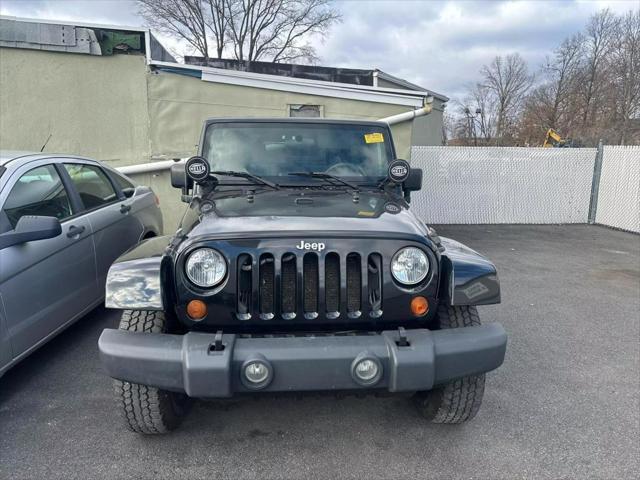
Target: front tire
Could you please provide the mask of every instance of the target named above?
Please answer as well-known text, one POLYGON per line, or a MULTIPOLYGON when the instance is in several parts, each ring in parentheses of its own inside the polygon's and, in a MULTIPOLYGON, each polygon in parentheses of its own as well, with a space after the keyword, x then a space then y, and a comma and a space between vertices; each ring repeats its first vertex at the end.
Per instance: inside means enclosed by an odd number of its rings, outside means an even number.
MULTIPOLYGON (((425 418, 434 423, 457 424, 470 420, 475 417, 481 405, 485 386, 485 374, 469 376, 440 385, 432 390, 416 393, 414 400, 420 414, 425 418)), ((441 329, 462 328, 481 324, 477 310, 475 306, 451 306, 441 304, 438 310, 438 321, 441 329)))
MULTIPOLYGON (((145 385, 118 380, 114 380, 114 386, 118 407, 125 422, 126 427, 133 432, 145 434, 159 434, 168 432, 178 426, 185 412, 188 399, 186 395, 168 391, 145 385)), ((122 330, 137 332, 156 333, 166 333, 168 328, 164 312, 158 311, 132 311, 128 310, 123 312, 119 327, 122 330)))

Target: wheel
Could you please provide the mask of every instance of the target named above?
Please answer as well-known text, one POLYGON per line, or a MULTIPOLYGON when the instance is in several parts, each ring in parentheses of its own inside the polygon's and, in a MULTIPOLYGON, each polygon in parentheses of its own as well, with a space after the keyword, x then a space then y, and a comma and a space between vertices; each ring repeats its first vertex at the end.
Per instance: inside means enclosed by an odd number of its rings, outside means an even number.
MULTIPOLYGON (((168 391, 145 385, 117 380, 113 380, 118 407, 124 419, 126 427, 133 432, 148 434, 156 434, 165 433, 177 427, 186 410, 188 399, 186 395, 168 391)), ((121 330, 137 332, 160 333, 166 332, 166 321, 164 312, 156 311, 124 311, 119 326, 121 330)))
MULTIPOLYGON (((434 423, 440 423, 455 424, 464 422, 475 417, 481 405, 485 386, 485 374, 467 376, 438 386, 432 390, 416 393, 414 400, 420 414, 427 419, 434 423)), ((481 323, 475 306, 458 306, 440 305, 438 312, 439 325, 441 329, 460 328, 477 325, 481 323)))

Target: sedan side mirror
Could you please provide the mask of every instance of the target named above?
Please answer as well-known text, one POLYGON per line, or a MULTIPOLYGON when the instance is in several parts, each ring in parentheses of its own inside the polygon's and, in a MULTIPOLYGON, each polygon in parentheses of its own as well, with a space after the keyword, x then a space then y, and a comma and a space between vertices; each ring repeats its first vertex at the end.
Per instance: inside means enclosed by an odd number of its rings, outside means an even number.
POLYGON ((135 192, 135 188, 133 187, 122 188, 122 192, 125 197, 126 198, 132 198, 135 192))
POLYGON ((22 216, 17 223, 15 229, 0 235, 0 249, 2 249, 15 245, 38 240, 53 238, 61 234, 62 230, 61 225, 58 219, 54 217, 44 216, 22 216))

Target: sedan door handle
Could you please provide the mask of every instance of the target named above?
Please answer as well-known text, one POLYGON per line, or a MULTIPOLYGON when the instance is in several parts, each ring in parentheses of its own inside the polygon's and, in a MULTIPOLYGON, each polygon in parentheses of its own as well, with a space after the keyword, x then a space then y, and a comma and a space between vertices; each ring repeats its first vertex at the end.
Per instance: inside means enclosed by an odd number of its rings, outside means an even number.
POLYGON ((83 233, 85 231, 85 227, 83 226, 78 226, 80 227, 74 226, 72 225, 69 229, 67 235, 67 237, 71 238, 76 237, 83 233))
POLYGON ((120 208, 120 211, 123 215, 131 210, 131 206, 130 205, 122 204, 120 208))

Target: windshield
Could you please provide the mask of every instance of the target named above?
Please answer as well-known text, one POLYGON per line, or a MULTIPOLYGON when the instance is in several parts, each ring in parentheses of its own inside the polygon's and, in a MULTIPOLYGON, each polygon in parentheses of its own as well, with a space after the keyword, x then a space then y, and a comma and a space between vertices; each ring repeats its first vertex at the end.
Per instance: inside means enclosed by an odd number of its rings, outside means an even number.
POLYGON ((355 181, 370 182, 386 177, 388 164, 392 159, 392 149, 387 129, 375 126, 345 124, 256 122, 252 123, 212 123, 206 130, 203 147, 203 156, 208 159, 212 170, 247 172, 264 178, 277 177, 277 183, 296 183, 312 181, 308 178, 294 177, 288 175, 293 172, 323 172, 355 181))

